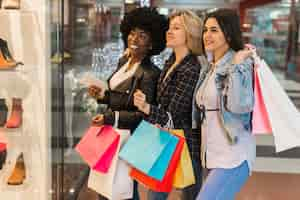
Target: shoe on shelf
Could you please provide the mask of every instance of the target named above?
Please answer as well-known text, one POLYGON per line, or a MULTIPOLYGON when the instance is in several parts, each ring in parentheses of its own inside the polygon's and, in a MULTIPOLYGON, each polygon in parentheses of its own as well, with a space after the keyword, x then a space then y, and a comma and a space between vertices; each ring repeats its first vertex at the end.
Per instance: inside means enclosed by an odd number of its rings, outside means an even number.
POLYGON ((20 0, 2 0, 2 7, 6 9, 20 9, 20 0))
POLYGON ((13 69, 16 67, 17 67, 18 64, 16 62, 12 61, 6 60, 1 50, 0 52, 0 70, 4 70, 13 69))
POLYGON ((7 144, 8 142, 6 138, 5 137, 4 133, 1 130, 0 133, 0 170, 1 170, 5 162, 7 154, 7 144))
POLYGON ((14 168, 11 175, 10 176, 7 181, 7 184, 10 185, 19 185, 23 184, 24 181, 26 177, 26 170, 23 155, 23 153, 21 153, 18 157, 14 168))
POLYGON ((5 102, 5 99, 1 98, 0 99, 0 127, 4 126, 6 123, 8 110, 7 106, 5 102))
POLYGON ((23 65, 23 63, 21 62, 16 62, 14 58, 12 56, 10 52, 6 41, 0 38, 0 70, 3 69, 8 69, 15 68, 18 64, 23 65))
POLYGON ((14 60, 8 48, 8 46, 7 41, 6 41, 1 38, 0 39, 0 45, 1 51, 5 59, 9 61, 14 61, 14 60))
MULTIPOLYGON (((7 155, 7 150, 6 149, 2 150, 0 150, 0 170, 4 167, 3 166, 5 163, 7 155)), ((0 144, 0 149, 1 149, 1 142, 0 144)))
POLYGON ((13 98, 12 103, 12 110, 9 118, 6 123, 6 128, 19 128, 22 123, 22 115, 23 111, 22 104, 22 99, 20 98, 13 98))

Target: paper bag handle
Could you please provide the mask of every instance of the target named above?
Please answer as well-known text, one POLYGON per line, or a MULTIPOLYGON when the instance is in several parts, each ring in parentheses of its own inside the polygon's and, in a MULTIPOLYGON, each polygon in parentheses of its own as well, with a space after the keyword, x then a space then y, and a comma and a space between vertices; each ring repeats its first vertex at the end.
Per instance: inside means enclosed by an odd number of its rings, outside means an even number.
POLYGON ((101 126, 101 127, 97 134, 95 135, 98 136, 99 136, 103 130, 104 128, 104 126, 101 126))

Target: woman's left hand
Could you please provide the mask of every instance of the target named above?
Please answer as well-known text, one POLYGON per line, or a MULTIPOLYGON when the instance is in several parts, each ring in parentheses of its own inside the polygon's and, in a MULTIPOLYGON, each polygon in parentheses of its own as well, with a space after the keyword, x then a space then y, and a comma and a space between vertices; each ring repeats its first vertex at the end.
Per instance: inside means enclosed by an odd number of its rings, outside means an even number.
POLYGON ((93 117, 92 121, 92 125, 97 126, 102 126, 104 123, 104 116, 101 114, 96 115, 95 117, 93 117))
POLYGON ((137 90, 134 94, 134 104, 138 109, 146 114, 149 114, 150 112, 150 106, 146 101, 146 96, 141 90, 137 90))
POLYGON ((238 64, 242 63, 242 62, 253 54, 253 50, 248 48, 245 49, 241 50, 240 50, 234 55, 232 63, 234 64, 238 64))

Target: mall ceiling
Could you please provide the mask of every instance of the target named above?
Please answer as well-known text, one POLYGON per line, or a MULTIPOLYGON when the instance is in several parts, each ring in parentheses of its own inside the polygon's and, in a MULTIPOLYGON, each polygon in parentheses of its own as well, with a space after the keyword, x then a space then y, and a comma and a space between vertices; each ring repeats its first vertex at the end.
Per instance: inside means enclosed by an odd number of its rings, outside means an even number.
POLYGON ((185 8, 202 9, 206 9, 218 7, 236 7, 241 0, 154 0, 154 4, 158 7, 178 8, 185 8))
MULTIPOLYGON (((171 8, 184 8, 203 9, 219 7, 236 7, 238 3, 243 0, 153 0, 154 2, 154 6, 160 7, 171 8)), ((102 0, 102 2, 106 5, 121 5, 125 1, 123 0, 102 0)), ((83 0, 78 0, 81 1, 85 1, 83 0)))

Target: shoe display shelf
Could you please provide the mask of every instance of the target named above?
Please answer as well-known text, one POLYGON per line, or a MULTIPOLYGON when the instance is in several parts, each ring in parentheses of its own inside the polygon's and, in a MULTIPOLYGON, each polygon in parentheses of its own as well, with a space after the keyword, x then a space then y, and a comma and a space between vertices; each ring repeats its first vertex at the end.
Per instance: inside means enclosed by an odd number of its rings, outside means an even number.
MULTIPOLYGON (((11 53, 16 61, 20 61, 25 65, 19 65, 15 68, 4 70, 0 70, 0 78, 1 82, 0 93, 0 98, 5 98, 8 103, 7 108, 11 110, 10 100, 16 97, 22 99, 22 106, 23 110, 21 127, 12 129, 0 127, 0 131, 4 133, 8 141, 7 148, 7 158, 2 170, 0 170, 0 199, 21 200, 27 199, 34 200, 50 199, 51 193, 49 192, 50 184, 50 146, 49 127, 50 115, 46 105, 49 98, 47 91, 51 91, 48 87, 48 74, 46 66, 47 51, 44 39, 38 17, 38 14, 33 11, 7 10, 0 10, 0 38, 6 40, 11 53), (23 152, 23 159, 25 164, 26 176, 22 184, 18 185, 8 185, 7 181, 11 174, 15 166, 18 156, 23 152)), ((9 111, 8 117, 11 115, 9 111)))

